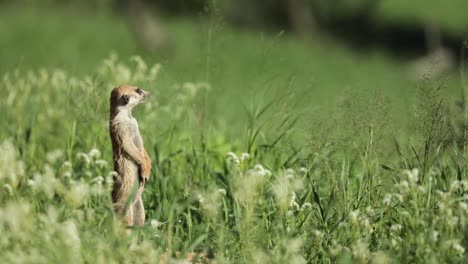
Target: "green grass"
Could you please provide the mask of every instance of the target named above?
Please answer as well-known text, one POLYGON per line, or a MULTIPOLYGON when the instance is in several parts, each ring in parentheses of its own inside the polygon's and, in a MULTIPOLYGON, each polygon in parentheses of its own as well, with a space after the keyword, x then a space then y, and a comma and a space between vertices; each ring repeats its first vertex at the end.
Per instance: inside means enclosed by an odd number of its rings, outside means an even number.
POLYGON ((1 12, 0 25, 0 84, 2 95, 0 102, 0 182, 3 189, 0 193, 0 259, 2 263, 156 263, 162 253, 207 251, 220 263, 302 263, 306 262, 375 263, 462 263, 467 261, 468 233, 466 138, 460 128, 464 121, 464 110, 454 104, 462 89, 456 73, 443 81, 430 81, 417 85, 405 80, 405 65, 376 51, 367 56, 359 56, 339 45, 332 47, 308 46, 297 42, 293 37, 244 32, 202 20, 168 22, 174 53, 169 56, 145 53, 138 49, 121 18, 82 12, 8 9, 1 12), (148 225, 126 232, 113 214, 109 194, 112 183, 111 148, 108 136, 108 97, 111 88, 120 83, 138 84, 154 93, 152 100, 134 110, 153 165, 152 176, 144 194, 148 225))

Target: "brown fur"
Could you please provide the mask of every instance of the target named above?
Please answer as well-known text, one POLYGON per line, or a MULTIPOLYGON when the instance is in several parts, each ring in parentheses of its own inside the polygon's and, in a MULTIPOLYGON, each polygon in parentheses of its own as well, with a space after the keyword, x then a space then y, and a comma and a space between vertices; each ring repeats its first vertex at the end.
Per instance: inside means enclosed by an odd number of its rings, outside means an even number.
POLYGON ((112 143, 114 166, 114 170, 119 174, 114 181, 112 193, 112 199, 116 213, 123 218, 123 223, 128 226, 139 225, 143 225, 145 220, 145 214, 143 202, 141 196, 143 192, 145 184, 149 178, 151 170, 151 160, 148 154, 144 148, 137 121, 132 117, 132 110, 134 106, 145 101, 149 93, 133 86, 120 86, 112 89, 110 100, 110 119, 109 130, 112 143))

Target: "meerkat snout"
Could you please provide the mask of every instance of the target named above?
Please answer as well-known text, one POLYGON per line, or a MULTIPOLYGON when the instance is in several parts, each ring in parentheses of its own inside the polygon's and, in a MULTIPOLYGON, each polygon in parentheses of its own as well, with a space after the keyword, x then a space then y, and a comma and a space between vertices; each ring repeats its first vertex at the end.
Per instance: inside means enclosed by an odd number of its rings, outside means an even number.
POLYGON ((147 91, 142 90, 141 88, 137 88, 137 90, 136 90, 139 95, 141 95, 141 98, 142 96, 141 102, 144 102, 150 97, 151 93, 147 91))

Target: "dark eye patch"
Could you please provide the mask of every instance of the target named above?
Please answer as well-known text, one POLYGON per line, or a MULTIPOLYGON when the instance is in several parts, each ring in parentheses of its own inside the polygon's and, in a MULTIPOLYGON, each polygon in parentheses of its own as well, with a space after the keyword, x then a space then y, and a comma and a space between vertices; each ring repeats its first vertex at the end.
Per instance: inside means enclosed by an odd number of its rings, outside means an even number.
POLYGON ((120 98, 120 104, 122 105, 126 105, 129 101, 129 96, 127 95, 122 95, 120 98))
POLYGON ((139 95, 140 94, 142 93, 142 90, 139 88, 137 88, 136 91, 139 95))

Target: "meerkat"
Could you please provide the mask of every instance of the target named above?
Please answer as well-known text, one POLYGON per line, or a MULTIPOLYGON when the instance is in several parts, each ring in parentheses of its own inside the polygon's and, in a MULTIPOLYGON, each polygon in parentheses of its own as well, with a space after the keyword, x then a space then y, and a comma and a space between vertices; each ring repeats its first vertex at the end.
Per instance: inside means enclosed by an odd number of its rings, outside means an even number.
POLYGON ((144 224, 145 220, 145 213, 142 196, 145 184, 149 179, 151 168, 151 161, 147 152, 144 147, 137 121, 132 115, 132 109, 137 105, 146 101, 150 93, 137 87, 124 85, 113 89, 110 98, 110 120, 109 129, 112 145, 114 168, 118 175, 114 181, 112 193, 112 199, 115 211, 119 216, 123 218, 123 223, 128 226, 139 226, 144 224))

